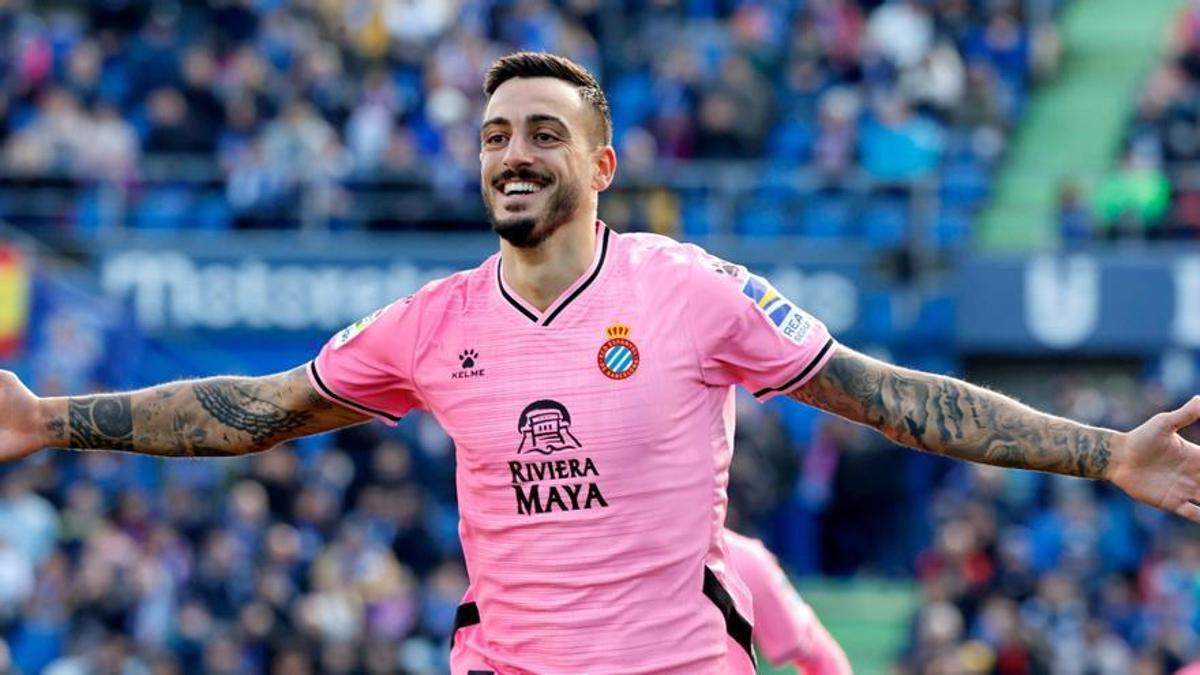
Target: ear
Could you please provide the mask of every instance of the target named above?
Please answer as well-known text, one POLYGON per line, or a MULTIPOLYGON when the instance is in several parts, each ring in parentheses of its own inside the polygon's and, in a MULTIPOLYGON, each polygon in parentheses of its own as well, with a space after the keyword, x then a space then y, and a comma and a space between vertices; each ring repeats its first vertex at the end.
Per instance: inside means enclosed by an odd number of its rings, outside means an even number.
POLYGON ((615 149, 610 145, 606 145, 594 151, 592 188, 598 192, 606 190, 613 182, 617 166, 617 160, 615 149))

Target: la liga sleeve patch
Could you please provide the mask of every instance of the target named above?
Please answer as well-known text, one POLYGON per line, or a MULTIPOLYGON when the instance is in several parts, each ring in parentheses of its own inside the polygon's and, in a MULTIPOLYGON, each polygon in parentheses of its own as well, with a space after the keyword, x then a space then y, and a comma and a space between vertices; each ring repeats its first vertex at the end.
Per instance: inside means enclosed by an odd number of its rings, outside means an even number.
POLYGON ((751 274, 746 277, 741 290, 743 296, 753 303, 783 335, 798 345, 802 343, 815 323, 813 317, 797 307, 779 292, 765 279, 759 276, 751 274))
POLYGON ((377 310, 339 332, 335 337, 332 345, 333 349, 338 349, 350 342, 352 340, 382 315, 386 307, 377 310))

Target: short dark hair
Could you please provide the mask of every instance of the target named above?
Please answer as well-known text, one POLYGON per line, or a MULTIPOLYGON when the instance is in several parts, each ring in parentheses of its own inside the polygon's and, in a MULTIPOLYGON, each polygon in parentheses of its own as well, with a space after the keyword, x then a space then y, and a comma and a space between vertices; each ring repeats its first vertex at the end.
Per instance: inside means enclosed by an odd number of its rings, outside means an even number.
POLYGON ((575 85, 584 101, 589 104, 598 118, 602 142, 607 145, 612 144, 612 119, 607 99, 596 78, 587 69, 565 57, 549 53, 524 51, 510 54, 496 60, 487 73, 484 86, 484 94, 490 98, 503 83, 514 78, 550 77, 575 85))

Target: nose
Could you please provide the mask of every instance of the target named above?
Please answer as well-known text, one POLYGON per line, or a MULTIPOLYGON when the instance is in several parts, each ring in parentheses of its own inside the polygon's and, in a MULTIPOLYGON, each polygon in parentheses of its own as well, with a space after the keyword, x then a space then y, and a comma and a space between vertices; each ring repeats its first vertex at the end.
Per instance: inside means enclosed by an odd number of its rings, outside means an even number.
POLYGON ((531 153, 531 147, 525 138, 520 134, 514 134, 509 140, 504 152, 503 159, 503 163, 506 169, 515 170, 530 165, 533 161, 531 153))

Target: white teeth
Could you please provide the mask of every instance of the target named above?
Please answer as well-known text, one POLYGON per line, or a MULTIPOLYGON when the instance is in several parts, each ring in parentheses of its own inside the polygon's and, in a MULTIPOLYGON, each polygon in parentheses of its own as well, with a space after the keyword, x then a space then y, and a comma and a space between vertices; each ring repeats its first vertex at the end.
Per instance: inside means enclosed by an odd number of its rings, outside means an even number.
POLYGON ((529 182, 510 182, 503 185, 503 190, 506 195, 519 193, 524 194, 532 193, 540 191, 541 187, 529 182))

